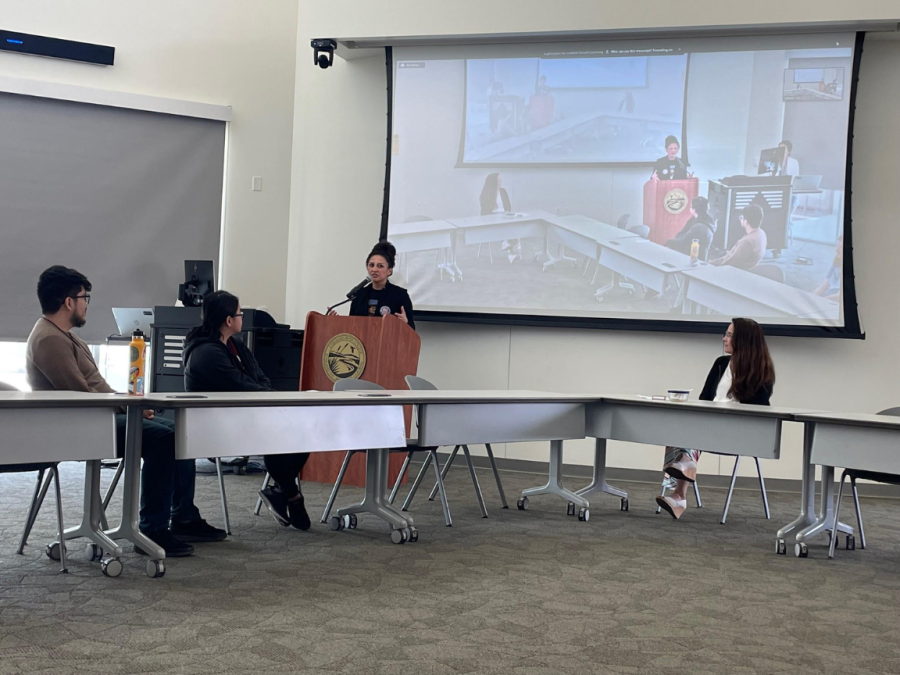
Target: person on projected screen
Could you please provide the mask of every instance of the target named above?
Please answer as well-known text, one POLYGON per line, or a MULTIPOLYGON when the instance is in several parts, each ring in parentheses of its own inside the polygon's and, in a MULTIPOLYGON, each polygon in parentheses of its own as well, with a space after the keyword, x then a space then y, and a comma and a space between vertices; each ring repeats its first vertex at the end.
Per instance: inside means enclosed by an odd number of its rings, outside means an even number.
POLYGON ((692 200, 690 209, 691 217, 686 223, 682 230, 665 243, 667 247, 681 252, 687 255, 691 255, 691 248, 693 240, 698 240, 699 246, 699 260, 706 260, 708 250, 717 227, 715 221, 708 212, 708 200, 699 195, 692 200))
MULTIPOLYGON (((413 306, 407 290, 390 283, 389 278, 393 273, 396 256, 396 248, 387 241, 376 243, 366 260, 367 274, 372 283, 359 292, 351 301, 349 316, 365 316, 378 317, 393 315, 415 329, 413 306)), ((336 310, 330 310, 329 315, 337 315, 336 310)))
MULTIPOLYGON (((500 173, 491 173, 486 178, 480 196, 480 214, 484 216, 499 213, 511 213, 511 202, 507 191, 503 188, 500 173)), ((508 252, 510 264, 518 258, 521 259, 521 242, 517 239, 504 240, 501 249, 508 252)))
POLYGON ((798 160, 792 156, 793 145, 790 141, 785 139, 780 142, 778 146, 785 149, 784 159, 776 171, 776 175, 783 176, 795 176, 800 175, 800 169, 798 160))
POLYGON ((756 204, 750 204, 740 211, 740 222, 746 234, 723 256, 709 262, 715 266, 729 265, 748 270, 759 264, 764 257, 767 246, 767 239, 765 231, 761 227, 764 215, 762 208, 756 204))
POLYGON ((651 178, 654 180, 680 180, 688 178, 688 172, 686 166, 678 155, 680 148, 680 144, 678 140, 675 136, 671 135, 665 139, 666 156, 662 157, 656 161, 651 178))
MULTIPOLYGON (((757 322, 747 318, 734 318, 726 331, 723 341, 725 355, 716 359, 708 375, 699 399, 704 401, 729 402, 758 405, 769 405, 775 382, 775 369, 761 328, 757 322)), ((666 446, 664 468, 667 478, 663 485, 674 489, 672 494, 656 497, 657 504, 676 519, 680 518, 686 509, 686 492, 690 484, 695 482, 700 451, 694 449, 666 446)))

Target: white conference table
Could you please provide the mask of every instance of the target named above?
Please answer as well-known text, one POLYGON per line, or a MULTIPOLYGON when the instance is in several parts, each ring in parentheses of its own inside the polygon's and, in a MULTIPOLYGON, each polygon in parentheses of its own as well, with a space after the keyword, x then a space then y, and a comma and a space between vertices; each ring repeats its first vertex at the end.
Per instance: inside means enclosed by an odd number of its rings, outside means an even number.
POLYGON ((683 271, 686 285, 684 313, 697 313, 699 306, 721 314, 767 317, 787 317, 835 320, 839 319, 839 306, 836 302, 730 265, 717 266, 706 265, 683 271))
POLYGON ((79 526, 65 530, 64 536, 66 540, 84 536, 115 560, 124 553, 102 530, 102 509, 100 501, 100 480, 101 460, 116 458, 116 431, 115 416, 120 407, 128 404, 133 397, 111 394, 96 394, 64 391, 18 392, 2 391, 0 397, 0 464, 9 465, 47 462, 86 461, 83 518, 79 526))
MULTIPOLYGON (((448 250, 449 254, 445 259, 436 261, 437 267, 442 273, 446 271, 454 281, 457 275, 462 279, 462 273, 456 262, 456 247, 457 243, 456 226, 445 220, 426 220, 400 223, 389 225, 389 238, 399 254, 404 254, 412 252, 435 250, 440 252, 448 250)), ((409 270, 407 264, 406 273, 407 281, 409 281, 409 270)))
MULTIPOLYGON (((807 542, 813 537, 827 531, 835 537, 834 486, 834 471, 836 467, 895 474, 900 474, 900 419, 890 416, 854 413, 810 413, 796 416, 795 421, 805 424, 804 462, 808 469, 804 473, 804 484, 812 485, 816 465, 822 467, 822 484, 819 513, 813 519, 812 497, 806 515, 778 532, 779 553, 785 553, 784 540, 788 533, 796 530, 795 553, 798 557, 808 557, 807 542)), ((853 528, 838 521, 837 529, 852 536, 853 528)), ((812 494, 812 488, 803 487, 812 494)))
MULTIPOLYGON (((609 245, 602 247, 598 264, 609 269, 615 273, 633 280, 660 293, 664 292, 672 275, 705 266, 704 262, 693 264, 690 257, 682 253, 640 237, 623 240, 609 241, 609 245)), ((614 289, 617 283, 615 278, 609 285, 598 290, 594 295, 599 299, 614 289)))
MULTIPOLYGON (((567 216, 554 216, 547 221, 553 226, 549 236, 564 246, 584 255, 589 260, 599 261, 603 247, 620 240, 640 238, 638 234, 615 226, 580 215, 569 215, 567 216)), ((597 272, 596 269, 591 282, 593 284, 597 272)), ((586 264, 583 275, 587 273, 588 266, 586 264)))

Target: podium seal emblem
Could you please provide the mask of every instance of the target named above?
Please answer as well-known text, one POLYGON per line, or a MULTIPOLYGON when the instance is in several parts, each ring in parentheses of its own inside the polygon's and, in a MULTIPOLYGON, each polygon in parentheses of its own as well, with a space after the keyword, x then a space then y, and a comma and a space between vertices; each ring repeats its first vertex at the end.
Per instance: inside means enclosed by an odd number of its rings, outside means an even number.
POLYGON ((323 350, 322 359, 322 365, 325 373, 332 382, 336 382, 342 379, 358 379, 363 374, 366 363, 366 353, 362 342, 356 337, 348 333, 337 334, 330 339, 323 350))
POLYGON ((676 215, 684 211, 688 205, 688 198, 686 193, 681 188, 674 188, 666 193, 664 199, 664 207, 668 213, 676 215))

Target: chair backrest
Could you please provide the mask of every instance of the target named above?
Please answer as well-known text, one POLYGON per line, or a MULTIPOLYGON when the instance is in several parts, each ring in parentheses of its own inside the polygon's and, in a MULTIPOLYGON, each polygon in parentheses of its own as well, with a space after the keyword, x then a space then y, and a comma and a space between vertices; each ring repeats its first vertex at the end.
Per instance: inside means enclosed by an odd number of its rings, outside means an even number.
POLYGON ((627 231, 634 233, 638 235, 644 239, 648 239, 650 231, 650 227, 642 224, 628 227, 627 231))
POLYGON ((429 221, 434 220, 430 217, 425 215, 414 215, 404 219, 403 223, 409 223, 429 221))
POLYGON ((14 386, 4 382, 0 381, 0 391, 19 391, 17 387, 14 386))
POLYGON ((779 267, 775 265, 761 264, 750 269, 751 272, 760 276, 768 278, 780 283, 784 283, 784 271, 779 267))
POLYGON ((410 390, 417 391, 435 391, 438 389, 434 384, 423 378, 410 375, 408 375, 404 378, 410 390))
POLYGON ((617 220, 617 228, 622 229, 626 229, 630 218, 630 214, 624 214, 617 220))
POLYGON ((368 381, 357 379, 342 379, 335 382, 333 386, 333 391, 354 391, 377 390, 382 390, 385 388, 380 385, 368 381))
POLYGON ((889 408, 881 411, 876 414, 880 415, 891 416, 895 416, 900 417, 900 407, 892 407, 894 408, 889 408))

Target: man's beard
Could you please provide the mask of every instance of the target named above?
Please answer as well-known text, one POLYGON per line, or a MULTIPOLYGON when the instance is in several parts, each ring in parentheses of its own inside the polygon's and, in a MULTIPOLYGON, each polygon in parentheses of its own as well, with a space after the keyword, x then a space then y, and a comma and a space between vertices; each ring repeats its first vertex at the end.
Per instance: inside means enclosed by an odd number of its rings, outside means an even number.
POLYGON ((74 329, 75 328, 79 328, 83 327, 86 323, 86 316, 80 316, 74 315, 72 319, 74 329))

